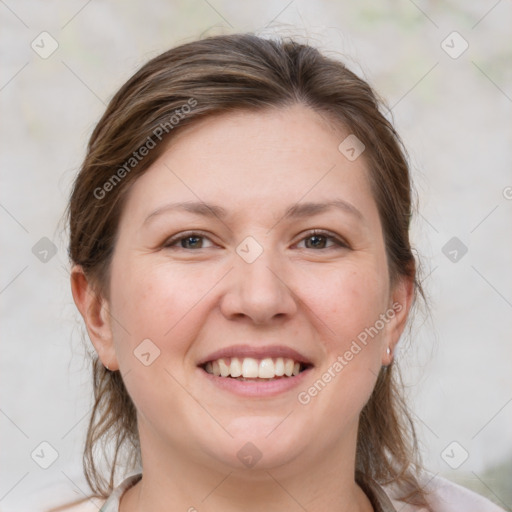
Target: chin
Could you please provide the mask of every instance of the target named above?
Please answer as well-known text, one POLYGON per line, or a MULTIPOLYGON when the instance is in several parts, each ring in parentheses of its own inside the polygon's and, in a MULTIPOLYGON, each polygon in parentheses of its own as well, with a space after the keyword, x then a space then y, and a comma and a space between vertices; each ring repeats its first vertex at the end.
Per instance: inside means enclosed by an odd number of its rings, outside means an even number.
POLYGON ((306 449, 309 442, 309 438, 306 427, 302 435, 293 425, 291 418, 283 420, 283 416, 277 417, 248 417, 238 418, 229 424, 226 428, 233 437, 224 434, 215 444, 210 437, 204 441, 208 446, 207 452, 220 463, 228 467, 230 471, 245 473, 249 476, 255 476, 259 471, 272 470, 292 462, 306 449))

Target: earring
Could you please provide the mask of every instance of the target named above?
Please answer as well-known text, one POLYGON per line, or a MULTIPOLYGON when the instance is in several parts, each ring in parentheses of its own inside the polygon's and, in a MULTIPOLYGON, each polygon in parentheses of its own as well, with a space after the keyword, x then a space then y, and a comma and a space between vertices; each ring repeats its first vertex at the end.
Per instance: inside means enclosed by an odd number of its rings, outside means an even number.
POLYGON ((110 371, 108 365, 105 365, 105 368, 109 371, 110 371))
POLYGON ((386 351, 388 356, 392 355, 391 354, 391 350, 389 346, 387 347, 387 351, 386 351))

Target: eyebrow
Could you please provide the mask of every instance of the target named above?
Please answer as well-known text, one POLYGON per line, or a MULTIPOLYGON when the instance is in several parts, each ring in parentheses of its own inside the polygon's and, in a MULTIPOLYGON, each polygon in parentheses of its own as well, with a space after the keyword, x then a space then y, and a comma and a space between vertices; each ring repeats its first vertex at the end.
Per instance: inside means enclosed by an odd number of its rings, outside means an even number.
MULTIPOLYGON (((362 213, 353 205, 344 200, 338 199, 324 202, 310 202, 298 203, 288 208, 281 219, 300 218, 317 215, 336 208, 355 217, 360 220, 364 220, 362 213)), ((185 211, 194 214, 206 217, 216 217, 220 219, 224 219, 229 216, 226 209, 218 205, 197 201, 184 202, 170 203, 162 206, 156 209, 146 217, 143 224, 147 223, 153 218, 164 213, 172 211, 185 211)))

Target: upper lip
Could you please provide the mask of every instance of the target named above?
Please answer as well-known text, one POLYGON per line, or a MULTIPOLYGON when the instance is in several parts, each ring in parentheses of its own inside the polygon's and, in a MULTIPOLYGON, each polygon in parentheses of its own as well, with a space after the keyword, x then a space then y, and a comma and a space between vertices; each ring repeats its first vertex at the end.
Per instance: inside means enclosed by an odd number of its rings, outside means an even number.
POLYGON ((296 362, 312 365, 312 362, 305 356, 296 350, 282 345, 255 346, 245 345, 234 345, 216 351, 206 356, 199 361, 198 366, 201 366, 209 362, 224 358, 236 357, 241 358, 251 357, 256 359, 275 358, 279 357, 292 359, 296 362))

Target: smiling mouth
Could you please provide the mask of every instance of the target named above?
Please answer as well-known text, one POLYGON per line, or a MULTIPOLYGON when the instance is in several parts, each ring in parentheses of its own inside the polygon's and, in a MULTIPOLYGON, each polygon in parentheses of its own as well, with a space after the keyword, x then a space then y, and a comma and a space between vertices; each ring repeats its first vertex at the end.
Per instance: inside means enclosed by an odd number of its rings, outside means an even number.
POLYGON ((241 358, 235 357, 223 358, 208 362, 200 366, 205 372, 218 377, 235 379, 241 381, 264 381, 293 378, 311 367, 312 365, 293 360, 294 359, 280 357, 274 358, 266 358, 258 359, 250 357, 241 358))

